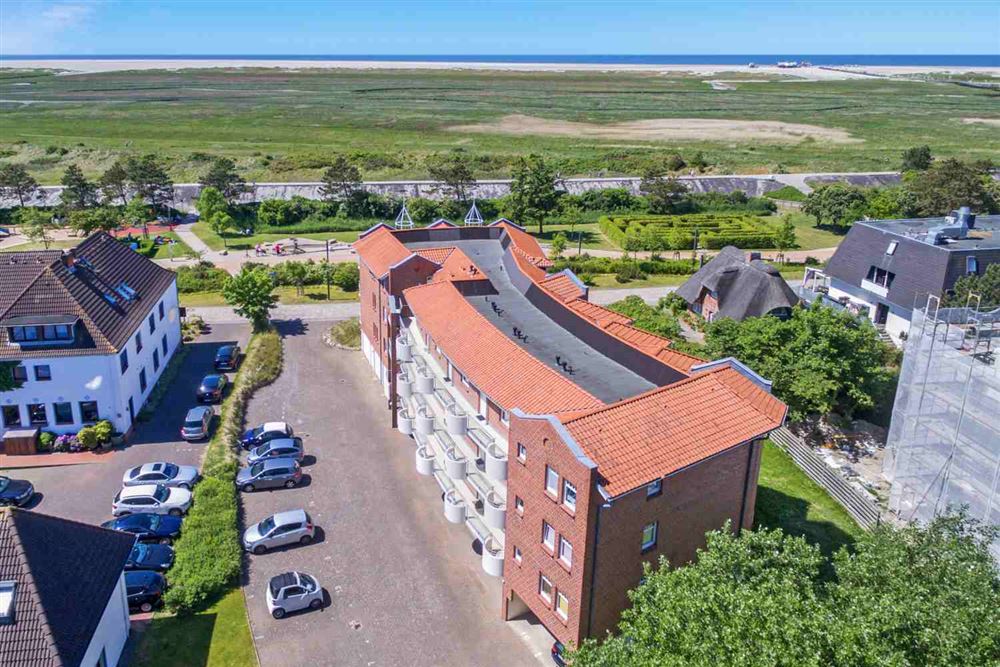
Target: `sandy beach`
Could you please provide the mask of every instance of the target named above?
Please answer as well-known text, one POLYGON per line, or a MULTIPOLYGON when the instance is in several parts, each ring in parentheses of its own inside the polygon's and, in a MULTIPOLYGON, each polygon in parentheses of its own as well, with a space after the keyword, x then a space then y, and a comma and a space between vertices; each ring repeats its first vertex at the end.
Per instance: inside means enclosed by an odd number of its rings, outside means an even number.
POLYGON ((829 80, 885 76, 928 74, 958 74, 969 73, 1000 77, 1000 68, 994 67, 872 66, 831 69, 820 67, 784 68, 761 65, 751 69, 747 64, 718 65, 511 63, 481 62, 452 62, 324 60, 243 60, 193 59, 185 60, 163 59, 95 59, 89 60, 18 60, 0 59, 0 68, 21 69, 55 69, 69 74, 140 70, 166 70, 236 68, 266 68, 295 70, 318 69, 394 69, 441 70, 445 69, 564 72, 594 71, 598 72, 619 71, 690 74, 700 76, 711 76, 724 73, 759 74, 778 74, 812 80, 829 80))

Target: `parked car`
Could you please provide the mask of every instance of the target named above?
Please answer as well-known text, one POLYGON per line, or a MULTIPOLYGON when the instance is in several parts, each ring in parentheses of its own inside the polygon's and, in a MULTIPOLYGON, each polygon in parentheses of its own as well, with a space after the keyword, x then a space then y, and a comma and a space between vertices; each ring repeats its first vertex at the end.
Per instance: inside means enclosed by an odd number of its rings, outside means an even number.
POLYGON ((100 524, 105 528, 134 534, 139 542, 150 543, 171 544, 179 535, 182 522, 181 518, 176 516, 140 513, 123 516, 100 524))
POLYGON ((122 482, 123 486, 136 486, 146 484, 160 484, 166 486, 190 489, 199 478, 199 470, 193 466, 180 466, 166 462, 153 462, 134 467, 124 473, 122 482))
POLYGON ((247 430, 243 435, 240 441, 241 447, 246 450, 252 449, 273 439, 288 438, 293 436, 293 430, 286 422, 267 422, 254 428, 247 430))
POLYGON ((196 397, 199 402, 214 403, 220 402, 223 397, 225 389, 228 384, 228 378, 223 374, 210 374, 203 378, 196 392, 196 397))
POLYGON ((238 368, 240 357, 240 346, 235 344, 221 346, 217 352, 214 361, 214 368, 218 371, 234 371, 238 368))
POLYGON ((117 517, 139 512, 143 513, 166 514, 177 516, 184 514, 190 507, 192 499, 191 490, 150 484, 138 486, 124 487, 115 496, 112 507, 112 514, 117 517))
POLYGON ((29 503, 34 495, 35 491, 31 482, 24 480, 17 480, 4 476, 0 476, 0 506, 23 506, 29 503))
POLYGON ((566 667, 566 650, 564 645, 561 642, 557 641, 553 643, 551 650, 551 655, 555 664, 561 667, 566 667))
POLYGON ((174 562, 174 551, 171 546, 160 544, 150 544, 140 543, 133 546, 124 568, 126 570, 144 570, 167 571, 174 562))
POLYGON ((293 459, 266 459, 241 469, 237 472, 236 481, 237 487, 245 492, 251 492, 257 489, 275 488, 280 487, 293 488, 301 481, 302 473, 298 462, 293 459))
POLYGON ((243 536, 243 543, 244 549, 254 554, 261 554, 272 548, 294 544, 308 545, 315 537, 315 528, 310 517, 303 509, 275 513, 246 529, 243 536))
POLYGON ((150 612, 162 603, 162 595, 166 588, 166 581, 163 575, 157 572, 146 570, 134 570, 124 572, 126 591, 129 609, 135 611, 150 612))
POLYGON ((191 441, 204 439, 208 437, 214 412, 212 408, 207 406, 198 406, 189 410, 186 415, 181 431, 181 436, 184 440, 191 441))
POLYGON ((251 465, 259 461, 272 458, 290 458, 300 462, 304 455, 304 448, 301 438, 296 437, 294 438, 282 438, 271 440, 249 451, 247 462, 251 465))
POLYGON ((323 605, 323 588, 315 578, 308 574, 297 572, 289 572, 272 577, 269 583, 266 596, 268 608, 272 616, 276 619, 281 619, 288 613, 306 609, 320 609, 323 605))

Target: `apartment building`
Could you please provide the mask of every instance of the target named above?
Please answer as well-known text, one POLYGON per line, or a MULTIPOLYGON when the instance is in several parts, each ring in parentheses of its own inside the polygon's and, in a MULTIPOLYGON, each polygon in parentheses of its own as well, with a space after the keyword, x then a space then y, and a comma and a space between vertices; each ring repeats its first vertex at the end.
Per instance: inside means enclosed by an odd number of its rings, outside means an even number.
POLYGON ((175 275, 106 234, 98 232, 71 249, 0 253, 0 361, 6 362, 16 387, 0 395, 0 416, 3 431, 13 428, 39 428, 60 433, 76 433, 81 427, 105 419, 111 421, 117 431, 127 433, 155 383, 181 342, 179 309, 175 275))
POLYGON ((783 421, 786 407, 770 394, 770 384, 732 358, 708 363, 672 349, 668 340, 633 327, 630 318, 588 302, 588 288, 569 271, 554 272, 535 239, 510 220, 459 227, 443 220, 423 229, 394 229, 381 224, 365 232, 355 245, 361 267, 361 323, 363 352, 383 387, 394 426, 414 439, 416 472, 435 478, 443 493, 442 511, 448 521, 465 525, 480 544, 483 570, 504 580, 500 614, 507 620, 532 611, 559 641, 575 643, 613 628, 628 603, 627 591, 639 585, 644 563, 655 563, 662 555, 677 565, 690 561, 705 543, 705 533, 730 523, 732 530, 752 526, 762 439, 783 421))

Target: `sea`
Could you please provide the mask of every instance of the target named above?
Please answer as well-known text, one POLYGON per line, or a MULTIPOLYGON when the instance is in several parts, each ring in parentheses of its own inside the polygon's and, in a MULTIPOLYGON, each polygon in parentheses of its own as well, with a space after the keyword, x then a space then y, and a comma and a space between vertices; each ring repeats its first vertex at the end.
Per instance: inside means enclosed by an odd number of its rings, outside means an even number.
POLYGON ((165 55, 143 54, 87 55, 2 55, 0 60, 218 60, 396 62, 517 63, 544 64, 649 65, 745 65, 749 63, 772 65, 780 61, 806 61, 816 66, 976 67, 1000 67, 1000 54, 958 55, 927 55, 905 54, 883 55, 845 54, 749 54, 711 55, 553 55, 549 54, 509 55, 472 54, 393 55, 325 54, 317 55, 295 54, 276 55, 244 54, 177 54, 165 55))

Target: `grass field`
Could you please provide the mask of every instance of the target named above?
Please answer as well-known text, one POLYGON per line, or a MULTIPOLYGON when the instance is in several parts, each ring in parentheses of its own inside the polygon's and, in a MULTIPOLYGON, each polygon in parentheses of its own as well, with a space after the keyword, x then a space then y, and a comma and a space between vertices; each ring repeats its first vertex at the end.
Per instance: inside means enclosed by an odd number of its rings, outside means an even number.
MULTIPOLYGON (((326 232, 299 234, 279 233, 262 233, 249 236, 227 234, 225 240, 210 228, 207 223, 199 222, 192 225, 192 231, 213 250, 222 250, 226 248, 237 251, 252 250, 259 244, 269 244, 292 237, 302 240, 304 239, 321 242, 331 239, 347 243, 356 241, 360 232, 353 231, 341 232, 326 232)), ((294 259, 294 255, 289 258, 294 259)))
POLYGON ((896 168, 903 148, 927 143, 936 155, 977 159, 994 158, 1000 151, 1000 133, 986 123, 964 123, 963 118, 1000 118, 994 92, 946 83, 875 79, 809 81, 763 76, 735 83, 732 90, 714 90, 703 76, 635 72, 544 72, 416 70, 214 70, 119 72, 58 76, 49 71, 0 71, 0 158, 26 164, 41 181, 54 184, 68 164, 77 163, 91 176, 105 169, 121 152, 153 152, 164 157, 176 182, 188 182, 202 175, 212 154, 232 156, 247 180, 315 180, 334 151, 354 154, 366 179, 426 177, 425 156, 436 151, 460 148, 467 152, 479 178, 506 175, 514 158, 534 151, 555 160, 562 175, 636 173, 652 159, 677 151, 688 158, 701 151, 716 173, 753 173, 783 168, 792 171, 884 170, 896 168), (774 142, 740 124, 748 120, 802 124, 774 142), (694 122, 679 133, 636 121, 693 118, 723 124, 699 130, 694 122), (600 128, 621 123, 610 133, 600 128))
MULTIPOLYGON (((303 287, 303 294, 298 294, 296 288, 291 286, 283 286, 275 288, 275 293, 278 297, 280 303, 288 305, 301 304, 326 303, 340 301, 354 301, 358 299, 358 292, 346 292, 336 286, 330 285, 330 300, 326 298, 326 285, 315 285, 303 287)), ((203 292, 183 293, 179 294, 180 304, 184 306, 196 307, 203 306, 217 306, 226 305, 225 300, 220 292, 207 291, 203 292)))

